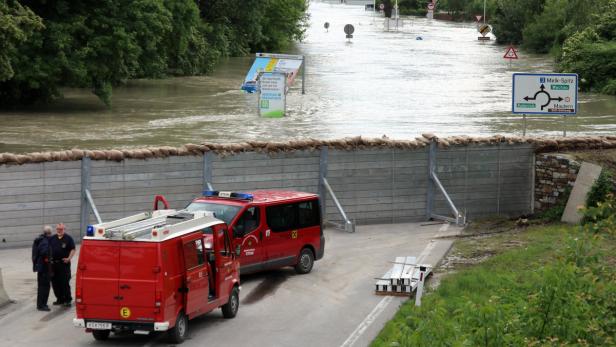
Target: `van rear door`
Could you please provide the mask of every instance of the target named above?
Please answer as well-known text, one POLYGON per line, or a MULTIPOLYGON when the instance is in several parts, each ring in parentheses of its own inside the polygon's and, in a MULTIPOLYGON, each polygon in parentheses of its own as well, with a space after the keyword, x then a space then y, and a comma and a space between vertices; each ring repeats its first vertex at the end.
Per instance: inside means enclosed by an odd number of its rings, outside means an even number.
POLYGON ((88 316, 93 318, 108 319, 113 319, 117 315, 118 305, 119 258, 119 243, 112 241, 100 241, 84 240, 80 253, 78 277, 77 279, 81 297, 84 305, 88 311, 88 316))
POLYGON ((195 233, 182 238, 182 246, 185 270, 185 285, 186 297, 185 312, 190 318, 204 311, 208 302, 209 290, 209 281, 207 265, 205 255, 203 236, 201 233, 195 233))
MULTIPOLYGON (((122 242, 120 253, 120 270, 118 286, 118 291, 122 307, 137 308, 154 308, 155 304, 156 278, 160 270, 158 259, 158 244, 146 242, 128 242, 122 242)), ((143 313, 153 311, 147 309, 143 313)), ((145 315, 150 316, 153 312, 145 315)), ((142 311, 143 310, 139 310, 135 313, 142 311)))

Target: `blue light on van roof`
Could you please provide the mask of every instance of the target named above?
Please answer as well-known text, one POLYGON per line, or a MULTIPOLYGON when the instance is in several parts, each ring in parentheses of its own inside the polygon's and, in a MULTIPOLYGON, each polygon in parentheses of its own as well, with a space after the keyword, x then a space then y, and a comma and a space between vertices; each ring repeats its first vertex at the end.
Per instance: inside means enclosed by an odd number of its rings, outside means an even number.
POLYGON ((229 198, 245 200, 253 200, 254 196, 252 194, 242 193, 233 192, 229 192, 211 191, 207 190, 203 192, 203 196, 206 197, 212 197, 229 198))
POLYGON ((94 229, 93 225, 88 225, 87 228, 86 232, 86 236, 91 237, 95 236, 94 235, 94 229))

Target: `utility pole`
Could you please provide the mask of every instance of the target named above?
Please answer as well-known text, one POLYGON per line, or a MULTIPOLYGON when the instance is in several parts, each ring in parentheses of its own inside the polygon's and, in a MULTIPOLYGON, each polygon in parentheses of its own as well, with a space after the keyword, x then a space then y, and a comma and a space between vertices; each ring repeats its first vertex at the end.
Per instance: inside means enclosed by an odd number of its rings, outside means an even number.
POLYGON ((487 0, 484 0, 484 8, 483 21, 485 25, 486 23, 486 4, 487 0))

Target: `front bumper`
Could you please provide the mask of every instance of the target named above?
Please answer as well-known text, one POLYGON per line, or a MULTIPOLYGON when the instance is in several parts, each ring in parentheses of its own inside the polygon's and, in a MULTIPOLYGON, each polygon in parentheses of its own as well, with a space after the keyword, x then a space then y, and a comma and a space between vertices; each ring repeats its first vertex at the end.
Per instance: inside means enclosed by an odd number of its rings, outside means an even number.
MULTIPOLYGON (((151 323, 135 321, 123 321, 101 320, 93 319, 89 321, 92 321, 106 323, 112 323, 112 330, 127 331, 127 330, 136 331, 168 331, 170 324, 169 322, 153 322, 151 323)), ((87 324, 87 320, 83 319, 75 318, 73 320, 73 325, 78 328, 86 328, 87 324)))

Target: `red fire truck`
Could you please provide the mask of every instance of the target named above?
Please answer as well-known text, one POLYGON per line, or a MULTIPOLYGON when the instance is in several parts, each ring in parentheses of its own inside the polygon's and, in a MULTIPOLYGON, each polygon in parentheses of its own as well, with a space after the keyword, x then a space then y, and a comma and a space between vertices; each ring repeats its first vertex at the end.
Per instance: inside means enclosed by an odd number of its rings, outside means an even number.
POLYGON ((81 248, 76 276, 76 311, 75 326, 84 328, 98 340, 106 340, 112 332, 131 332, 139 334, 147 334, 153 331, 167 331, 172 342, 181 343, 187 335, 189 320, 220 307, 225 318, 234 318, 239 308, 239 249, 232 249, 232 241, 226 224, 208 212, 196 211, 157 210, 153 212, 146 212, 111 222, 88 226, 81 248))
POLYGON ((214 191, 204 191, 203 197, 195 199, 186 209, 190 211, 208 211, 227 223, 233 235, 233 247, 241 246, 240 262, 242 274, 287 266, 294 266, 296 271, 301 274, 309 273, 312 269, 314 261, 323 258, 325 244, 322 227, 319 198, 316 194, 293 191, 273 190, 260 190, 245 193, 214 191))

